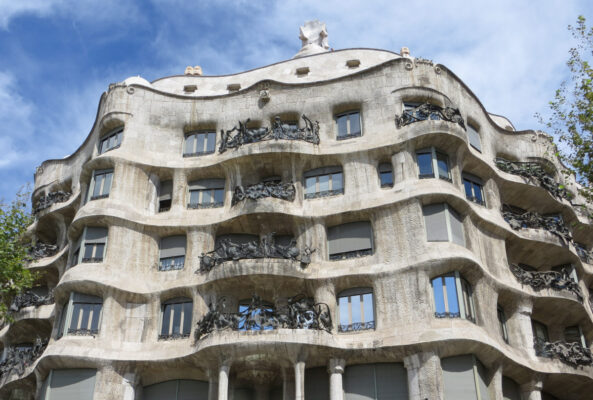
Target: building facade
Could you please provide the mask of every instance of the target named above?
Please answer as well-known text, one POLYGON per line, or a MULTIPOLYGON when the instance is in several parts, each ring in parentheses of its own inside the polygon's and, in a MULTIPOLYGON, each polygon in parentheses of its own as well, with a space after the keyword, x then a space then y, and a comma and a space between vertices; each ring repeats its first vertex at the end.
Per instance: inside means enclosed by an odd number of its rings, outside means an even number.
POLYGON ((592 339, 593 227, 573 179, 564 175, 549 137, 538 131, 516 131, 506 118, 488 113, 470 89, 445 66, 411 56, 405 47, 400 54, 376 49, 330 50, 324 25, 308 22, 301 30, 302 50, 291 60, 228 76, 202 76, 200 67, 188 67, 185 74, 149 82, 137 76, 113 85, 101 96, 95 122, 85 142, 68 158, 45 161, 36 171, 33 198, 35 221, 29 230, 33 259, 30 268, 44 273, 36 287, 13 301, 14 321, 1 329, 0 399, 152 400, 161 399, 244 400, 308 399, 585 400, 593 393, 592 339))

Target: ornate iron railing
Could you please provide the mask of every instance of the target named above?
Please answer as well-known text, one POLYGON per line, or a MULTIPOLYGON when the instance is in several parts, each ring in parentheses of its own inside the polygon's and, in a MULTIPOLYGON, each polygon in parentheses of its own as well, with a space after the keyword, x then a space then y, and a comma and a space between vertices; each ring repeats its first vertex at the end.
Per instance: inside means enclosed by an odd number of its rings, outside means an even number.
POLYGON ((48 343, 48 339, 40 339, 38 338, 32 346, 12 346, 7 348, 6 352, 6 356, 3 361, 0 362, 0 376, 3 379, 15 373, 19 376, 23 375, 27 367, 33 364, 35 360, 39 358, 46 348, 48 343))
POLYGON ((164 334, 159 334, 158 339, 159 340, 177 340, 182 339, 189 338, 190 334, 189 332, 188 333, 184 333, 164 334))
POLYGON ((461 318, 461 313, 459 312, 435 312, 435 317, 438 318, 461 318))
POLYGON ((555 271, 529 271, 516 264, 511 264, 510 269, 513 274, 521 284, 528 285, 537 291, 544 289, 550 288, 557 291, 567 291, 575 295, 581 303, 583 300, 583 295, 580 286, 570 278, 571 277, 564 273, 555 271))
POLYGON ((239 126, 227 131, 221 130, 221 142, 219 148, 219 153, 223 153, 228 149, 233 148, 237 148, 245 144, 253 143, 271 140, 300 140, 315 144, 319 144, 319 124, 317 121, 313 122, 304 115, 302 117, 305 123, 305 127, 299 128, 293 125, 283 124, 279 117, 275 117, 272 129, 265 127, 252 129, 247 127, 249 119, 244 122, 239 121, 239 126))
POLYGON ((224 206, 224 202, 214 202, 212 203, 188 203, 187 208, 190 209, 202 209, 217 208, 222 207, 224 206))
POLYGON ((327 197, 336 195, 343 194, 344 190, 342 189, 337 189, 335 190, 329 190, 319 191, 312 193, 305 193, 305 199, 311 199, 316 198, 327 197))
POLYGON ((38 200, 36 202, 33 209, 33 214, 36 214, 45 209, 48 208, 55 203, 66 202, 71 197, 72 193, 64 191, 58 191, 54 192, 51 192, 45 196, 42 197, 38 200))
POLYGON ((257 200, 269 197, 290 201, 290 202, 294 201, 296 192, 294 184, 291 182, 287 183, 273 182, 264 182, 244 187, 242 186, 237 186, 234 191, 232 202, 233 206, 239 202, 248 199, 257 200))
POLYGON ((185 256, 178 256, 174 257, 170 257, 159 259, 158 270, 163 271, 180 270, 184 268, 185 256))
POLYGON ((442 107, 426 102, 413 108, 407 109, 400 115, 396 115, 395 118, 396 127, 400 128, 413 123, 428 120, 442 120, 455 123, 461 126, 464 130, 466 129, 464 121, 458 109, 450 107, 442 107))
POLYGON ((223 298, 216 306, 210 305, 209 311, 197 324, 195 335, 196 341, 217 330, 230 329, 235 331, 252 330, 267 330, 283 328, 290 329, 311 329, 332 332, 332 323, 330 311, 328 305, 324 303, 315 303, 313 299, 302 295, 298 295, 288 299, 285 306, 276 307, 264 302, 259 296, 253 295, 251 301, 239 312, 224 312, 223 307, 223 298))
POLYGON ((340 253, 330 255, 329 258, 331 261, 348 259, 362 257, 372 255, 372 249, 362 249, 364 250, 359 250, 340 253))
POLYGON ((375 321, 369 321, 365 322, 360 322, 349 324, 340 324, 338 327, 338 331, 341 332, 350 332, 375 329, 375 321))
POLYGON ((556 198, 564 198, 570 200, 572 196, 563 186, 556 182, 553 178, 541 165, 536 162, 513 162, 497 156, 494 161, 498 169, 505 172, 523 177, 529 183, 538 185, 546 190, 556 198))
POLYGON ((77 328, 70 328, 66 331, 69 335, 86 336, 93 336, 93 337, 99 333, 98 329, 77 328))
POLYGON ((513 230, 518 230, 523 228, 538 229, 544 229, 557 236, 566 244, 572 241, 572 236, 568 228, 564 223, 562 216, 543 216, 537 213, 523 210, 517 207, 507 205, 503 205, 502 214, 503 218, 507 221, 513 230))
POLYGON ((10 311, 17 312, 21 309, 25 307, 33 306, 37 307, 43 305, 53 304, 54 302, 53 292, 51 290, 47 295, 43 296, 39 295, 31 291, 26 291, 14 297, 10 307, 10 311))
POLYGON ((243 259, 256 259, 267 258, 288 259, 298 261, 304 266, 308 265, 311 261, 310 256, 315 250, 307 246, 301 253, 294 240, 288 245, 275 244, 274 233, 271 233, 264 236, 260 242, 256 241, 252 241, 247 243, 234 243, 231 239, 227 238, 221 240, 216 249, 200 256, 200 272, 207 272, 216 266, 226 261, 235 261, 243 259))
POLYGON ((534 338, 534 347, 537 356, 542 357, 558 359, 564 363, 573 367, 584 366, 589 366, 593 365, 593 356, 591 350, 582 346, 580 343, 576 342, 567 343, 562 341, 550 342, 538 338, 534 338))
POLYGON ((47 244, 37 240, 37 243, 29 248, 28 251, 30 257, 35 260, 42 258, 49 257, 55 255, 58 251, 58 246, 51 244, 47 244))

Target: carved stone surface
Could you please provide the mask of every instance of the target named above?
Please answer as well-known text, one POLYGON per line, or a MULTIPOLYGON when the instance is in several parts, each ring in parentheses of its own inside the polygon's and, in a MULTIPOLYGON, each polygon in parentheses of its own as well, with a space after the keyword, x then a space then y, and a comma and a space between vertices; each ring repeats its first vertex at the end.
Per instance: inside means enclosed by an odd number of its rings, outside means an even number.
POLYGON ((298 261, 304 266, 310 263, 310 256, 315 250, 308 247, 302 252, 296 247, 296 243, 293 239, 289 245, 276 244, 274 238, 275 233, 271 233, 264 236, 260 242, 254 241, 240 244, 234 243, 228 238, 221 240, 216 250, 200 255, 200 272, 207 272, 216 266, 226 261, 245 259, 275 258, 282 259, 288 259, 298 261))
POLYGON ((577 297, 579 301, 583 302, 583 295, 579 285, 570 278, 567 274, 555 271, 529 271, 522 268, 519 265, 511 264, 510 269, 520 283, 523 284, 528 285, 537 291, 548 288, 560 291, 564 290, 572 293, 577 297))
POLYGON ((305 128, 298 128, 293 125, 283 124, 279 117, 275 117, 272 129, 266 127, 250 129, 246 127, 250 119, 244 122, 239 121, 239 126, 227 131, 221 130, 221 141, 218 152, 223 153, 230 148, 237 148, 245 144, 260 142, 274 139, 291 140, 300 140, 315 144, 319 144, 319 124, 316 120, 315 124, 304 115, 302 117, 305 122, 305 128))
POLYGON ((545 189, 554 196, 558 198, 564 198, 570 200, 571 197, 569 192, 556 182, 551 175, 549 175, 541 165, 535 162, 513 162, 500 157, 496 157, 495 162, 497 168, 505 172, 523 177, 528 183, 536 184, 545 189))
POLYGON ((4 381, 9 376, 15 373, 20 376, 25 372, 26 367, 30 366, 43 352, 47 346, 48 340, 44 338, 43 340, 38 338, 32 346, 18 346, 20 347, 12 346, 7 348, 6 352, 6 356, 4 360, 0 362, 0 375, 4 381))
POLYGON ((36 214, 44 209, 48 208, 55 203, 68 201, 67 200, 71 197, 72 193, 64 191, 58 191, 54 192, 51 192, 45 196, 41 197, 34 205, 33 214, 36 214))
POLYGON ((423 103, 415 108, 404 111, 401 116, 396 115, 395 120, 396 126, 399 128, 417 122, 427 120, 442 120, 459 124, 465 131, 465 123, 458 109, 447 107, 442 108, 436 105, 428 103, 423 103))
POLYGON ((573 367, 593 365, 593 356, 591 350, 582 346, 580 343, 576 342, 569 343, 561 341, 553 342, 549 342, 535 338, 534 345, 535 349, 538 356, 558 359, 564 363, 573 367))
POLYGON ((298 53, 292 58, 295 58, 329 51, 328 34, 325 23, 315 20, 305 22, 304 26, 301 26, 299 30, 299 38, 302 42, 302 47, 298 53))
POLYGON ((508 222, 512 229, 517 230, 523 228, 540 229, 544 229, 559 237, 566 244, 572 241, 572 236, 569 230, 566 226, 561 216, 543 216, 534 212, 529 212, 513 206, 507 205, 503 205, 502 216, 508 222))
POLYGON ((592 263, 593 261, 593 251, 587 251, 587 250, 583 245, 576 243, 574 243, 577 254, 582 261, 586 263, 592 263))
POLYGON ((53 292, 49 292, 46 296, 41 296, 31 291, 26 291, 18 295, 14 298, 10 306, 10 311, 17 312, 21 309, 25 307, 33 306, 37 307, 43 305, 54 304, 54 299, 53 292))
POLYGON ((224 312, 220 302, 215 306, 210 304, 208 313, 198 322, 195 334, 196 341, 216 330, 228 329, 235 330, 264 330, 284 328, 289 329, 313 329, 331 332, 332 326, 331 314, 328 305, 324 303, 315 303, 313 299, 302 295, 298 295, 288 299, 285 306, 277 308, 262 301, 259 296, 253 295, 249 305, 243 311, 231 313, 224 312))
POLYGON ((38 241, 35 245, 30 247, 28 251, 31 257, 36 260, 41 258, 50 257, 54 255, 58 252, 58 246, 52 244, 48 244, 38 241))
POLYGON ((270 197, 286 200, 291 202, 294 201, 296 192, 294 184, 291 182, 287 183, 275 182, 264 182, 245 187, 241 186, 237 186, 235 189, 232 200, 232 206, 245 199, 259 200, 263 198, 270 197))

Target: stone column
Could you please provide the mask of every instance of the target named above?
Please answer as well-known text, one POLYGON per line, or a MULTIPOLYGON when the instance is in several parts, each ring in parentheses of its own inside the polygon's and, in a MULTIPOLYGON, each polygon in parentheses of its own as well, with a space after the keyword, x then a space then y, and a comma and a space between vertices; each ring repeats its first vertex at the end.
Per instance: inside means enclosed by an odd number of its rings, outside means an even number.
POLYGON ((404 357, 404 366, 407 371, 409 400, 422 400, 429 399, 439 400, 443 399, 443 387, 442 372, 440 364, 440 359, 436 353, 430 352, 423 352, 404 357))
POLYGON ((490 393, 490 400, 503 400, 502 383, 502 364, 497 364, 499 365, 494 365, 491 369, 491 376, 490 383, 488 388, 490 393))
MULTIPOLYGON (((304 400, 305 394, 305 361, 297 361, 294 363, 295 393, 295 400, 304 400)), ((227 400, 225 399, 218 399, 221 400, 227 400)))
POLYGON ((541 392, 543 387, 543 382, 538 379, 527 383, 520 386, 522 397, 525 400, 542 400, 542 396, 541 392))
POLYGON ((507 324, 507 329, 509 329, 509 338, 512 344, 516 348, 522 348, 526 350, 531 357, 535 357, 534 343, 534 339, 532 327, 531 316, 533 307, 532 303, 526 300, 522 300, 516 307, 512 315, 509 319, 510 324, 507 324))
POLYGON ((172 194, 171 211, 178 211, 186 208, 186 203, 189 202, 189 198, 186 200, 186 176, 183 170, 179 169, 175 169, 173 173, 172 182, 172 194))
POLYGON ((343 388, 342 375, 345 370, 345 360, 337 358, 333 358, 335 359, 330 359, 328 370, 330 382, 330 400, 343 400, 343 388))
POLYGON ((229 378, 230 366, 231 368, 230 362, 225 361, 220 365, 218 377, 218 400, 228 400, 229 378))
POLYGON ((122 383, 124 387, 122 400, 134 400, 135 398, 135 385, 136 375, 133 373, 126 373, 123 377, 123 381, 122 383))

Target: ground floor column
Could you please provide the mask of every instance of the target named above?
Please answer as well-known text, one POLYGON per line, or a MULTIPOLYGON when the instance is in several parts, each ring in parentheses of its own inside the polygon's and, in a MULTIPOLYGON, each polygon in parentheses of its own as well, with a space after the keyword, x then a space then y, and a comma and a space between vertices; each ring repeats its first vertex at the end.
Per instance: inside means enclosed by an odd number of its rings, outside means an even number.
POLYGON ((404 366, 407 370, 408 388, 408 394, 409 400, 422 400, 426 399, 443 400, 443 385, 442 372, 440 363, 440 359, 436 353, 430 352, 422 352, 408 356, 404 358, 404 366))
POLYGON ((345 370, 345 360, 336 358, 330 360, 328 370, 330 382, 330 400, 343 400, 343 381, 342 376, 345 370))
POLYGON ((521 390, 523 400, 542 400, 542 396, 541 392, 543 387, 543 384, 541 380, 534 380, 525 384, 521 385, 521 390))
POLYGON ((218 381, 218 400, 228 400, 229 375, 230 369, 230 362, 223 362, 219 368, 218 381))
POLYGON ((298 361, 294 363, 295 391, 295 400, 304 400, 305 384, 305 361, 298 361))

